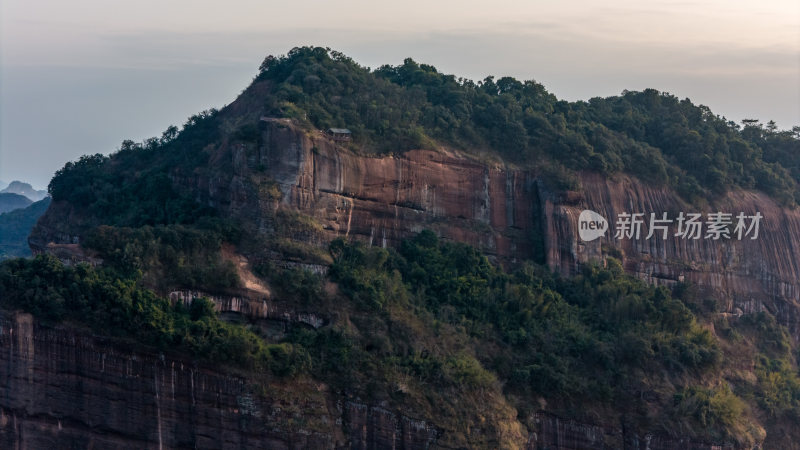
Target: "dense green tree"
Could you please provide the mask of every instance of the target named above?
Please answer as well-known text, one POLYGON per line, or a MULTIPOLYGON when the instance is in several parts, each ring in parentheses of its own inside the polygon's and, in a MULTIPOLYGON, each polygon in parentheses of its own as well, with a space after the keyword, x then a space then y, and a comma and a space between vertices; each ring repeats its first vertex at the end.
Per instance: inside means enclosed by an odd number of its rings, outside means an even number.
POLYGON ((196 299, 187 306, 180 302, 173 303, 138 285, 136 279, 123 277, 113 269, 95 269, 85 264, 66 266, 52 256, 38 256, 32 259, 14 259, 0 263, 0 307, 11 310, 18 309, 30 312, 46 323, 70 322, 84 324, 98 334, 131 340, 138 344, 160 350, 183 353, 203 360, 251 369, 269 369, 278 376, 288 375, 308 369, 308 357, 303 349, 286 343, 270 344, 244 326, 222 322, 217 316, 212 303, 206 299, 196 299))
POLYGON ((778 131, 773 122, 765 127, 755 120, 745 120, 743 129, 712 112, 706 107, 651 89, 640 92, 626 91, 620 96, 571 103, 558 100, 537 82, 488 77, 477 83, 438 72, 435 67, 407 59, 399 66, 383 66, 371 72, 340 53, 321 48, 300 47, 281 57, 270 56, 263 62, 258 79, 271 82, 273 95, 265 100, 272 114, 306 120, 315 127, 347 126, 355 132, 356 141, 362 148, 377 151, 400 151, 416 147, 432 146, 434 141, 467 149, 487 148, 516 163, 541 163, 552 160, 573 170, 594 170, 604 173, 627 172, 653 183, 670 184, 690 200, 723 192, 732 186, 761 189, 785 204, 793 204, 797 194, 799 141, 792 131, 778 131))

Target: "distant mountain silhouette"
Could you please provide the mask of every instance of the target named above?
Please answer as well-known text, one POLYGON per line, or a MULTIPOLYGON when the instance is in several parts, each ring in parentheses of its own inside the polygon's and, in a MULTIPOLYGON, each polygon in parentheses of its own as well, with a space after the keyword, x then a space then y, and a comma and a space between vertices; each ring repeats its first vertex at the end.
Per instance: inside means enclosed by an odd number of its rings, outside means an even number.
POLYGON ((34 202, 44 199, 48 195, 46 190, 35 190, 30 184, 19 181, 12 181, 9 185, 4 188, 0 193, 10 193, 22 195, 34 202))
POLYGON ((27 197, 19 194, 13 193, 0 193, 0 213, 3 213, 18 209, 27 207, 33 202, 27 197))
MULTIPOLYGON (((50 203, 50 197, 45 198, 24 208, 16 209, 9 212, 0 214, 0 260, 16 257, 23 257, 30 256, 31 252, 27 242, 27 237, 37 220, 46 210, 50 203)), ((17 194, 0 194, 0 196, 11 195, 17 194)))

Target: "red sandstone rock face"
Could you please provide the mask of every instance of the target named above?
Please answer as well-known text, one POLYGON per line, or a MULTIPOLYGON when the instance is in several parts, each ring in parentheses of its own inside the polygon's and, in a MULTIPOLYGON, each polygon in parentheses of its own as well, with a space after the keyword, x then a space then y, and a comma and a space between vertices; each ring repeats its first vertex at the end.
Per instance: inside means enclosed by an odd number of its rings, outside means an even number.
POLYGON ((542 201, 545 227, 547 262, 554 269, 566 273, 574 272, 578 264, 594 259, 599 260, 612 247, 622 250, 625 270, 648 282, 667 285, 683 280, 695 283, 723 304, 728 312, 752 313, 765 309, 776 315, 781 322, 788 326, 797 340, 800 305, 800 211, 782 208, 764 194, 745 191, 732 192, 704 208, 686 205, 669 189, 649 186, 639 181, 625 177, 614 181, 592 174, 583 176, 580 200, 570 203, 558 200, 555 195, 545 195, 542 201), (674 236, 674 227, 666 240, 655 237, 646 240, 647 230, 645 225, 640 239, 615 239, 613 228, 596 241, 584 242, 578 237, 577 219, 582 209, 592 209, 610 220, 622 213, 643 212, 648 217, 652 211, 659 217, 665 211, 672 219, 680 212, 721 212, 753 214, 759 212, 763 215, 757 239, 727 240, 685 239, 674 236))
POLYGON ((26 450, 79 448, 108 449, 226 448, 271 449, 401 448, 412 449, 430 448, 440 432, 428 423, 399 415, 389 410, 342 399, 310 386, 302 396, 296 391, 304 385, 295 381, 289 389, 281 383, 272 383, 264 393, 246 380, 169 357, 125 351, 100 340, 71 330, 39 327, 28 314, 10 315, 0 311, 0 448, 26 450), (301 421, 293 411, 303 411, 301 421))
POLYGON ((545 449, 565 449, 595 450, 628 448, 635 449, 660 450, 735 450, 732 445, 719 445, 697 442, 687 439, 672 439, 652 434, 639 435, 634 432, 626 432, 620 428, 599 426, 561 418, 541 411, 534 414, 535 429, 530 433, 527 445, 528 450, 545 449))
MULTIPOLYGON (((384 158, 358 156, 331 141, 321 133, 301 130, 286 120, 270 119, 263 121, 261 145, 225 145, 212 156, 212 169, 201 174, 176 172, 171 175, 177 187, 192 191, 197 199, 256 225, 261 232, 269 233, 274 225, 270 220, 276 208, 288 208, 309 215, 322 225, 328 237, 345 236, 377 245, 393 245, 427 227, 446 239, 470 243, 504 264, 539 257, 553 269, 566 274, 573 273, 581 262, 600 260, 612 247, 622 250, 625 270, 651 283, 669 284, 682 280, 694 282, 716 298, 731 313, 768 310, 800 338, 800 211, 782 208, 764 194, 737 190, 699 210, 685 204, 674 192, 623 176, 610 180, 595 174, 583 174, 579 192, 552 192, 532 173, 422 149, 384 158), (603 238, 583 243, 577 234, 577 217, 582 209, 591 209, 612 220, 621 212, 667 213, 674 218, 678 212, 759 212, 764 216, 758 239, 737 241, 686 240, 682 238, 625 240, 613 239, 613 228, 603 238), (279 200, 265 194, 260 183, 276 181, 283 197, 279 200)), ((29 239, 34 252, 47 251, 47 243, 75 244, 83 218, 75 217, 69 205, 54 202, 29 239)))
MULTIPOLYGON (((353 401, 299 381, 271 383, 266 391, 244 379, 171 357, 123 350, 100 339, 66 328, 56 329, 38 326, 28 314, 10 314, 0 311, 0 448, 23 450, 82 448, 118 450, 187 448, 204 449, 234 448, 259 449, 418 449, 443 448, 438 443, 446 438, 446 433, 427 422, 398 414, 387 408, 353 401)), ((622 430, 577 422, 538 411, 534 416, 525 449, 587 449, 630 448, 714 450, 723 448, 648 435, 624 434, 622 430)))
POLYGON ((391 245, 426 228, 434 230, 442 237, 471 244, 504 263, 536 257, 534 249, 543 241, 545 261, 552 269, 566 274, 573 273, 580 263, 602 259, 611 248, 622 250, 625 270, 653 284, 671 284, 680 280, 694 282, 723 304, 728 313, 755 312, 766 308, 798 336, 800 311, 800 211, 784 209, 762 193, 735 191, 701 209, 685 204, 678 195, 665 187, 654 187, 622 175, 613 180, 594 174, 582 174, 580 192, 549 192, 532 172, 508 169, 450 155, 420 150, 385 158, 359 157, 333 144, 322 135, 305 133, 284 122, 268 122, 260 149, 239 149, 240 168, 243 178, 251 166, 261 165, 269 176, 278 182, 284 195, 281 203, 316 218, 332 236, 344 236, 361 239, 375 245, 391 245), (678 212, 723 212, 753 214, 760 212, 763 216, 758 239, 718 241, 704 239, 692 240, 670 236, 668 240, 646 239, 647 227, 639 240, 613 239, 614 229, 596 241, 584 242, 578 238, 577 219, 582 209, 591 209, 610 219, 623 212, 677 216, 678 212))
POLYGON ((374 245, 391 245, 426 228, 437 231, 444 238, 469 243, 492 255, 509 260, 528 259, 532 252, 531 234, 537 202, 535 178, 530 173, 482 164, 463 158, 422 150, 381 158, 357 156, 339 147, 320 134, 310 134, 272 121, 264 134, 264 145, 244 158, 253 166, 266 167, 266 175, 278 182, 284 195, 283 203, 317 219, 330 234, 362 239, 374 245))

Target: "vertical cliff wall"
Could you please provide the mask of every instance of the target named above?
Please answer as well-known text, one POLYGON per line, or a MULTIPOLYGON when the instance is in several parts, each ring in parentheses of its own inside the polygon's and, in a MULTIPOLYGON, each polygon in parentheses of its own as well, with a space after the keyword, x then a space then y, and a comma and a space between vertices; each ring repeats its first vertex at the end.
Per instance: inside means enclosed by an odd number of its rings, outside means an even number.
POLYGON ((621 257, 625 270, 648 282, 669 285, 679 281, 693 282, 722 303, 724 310, 733 313, 750 313, 766 310, 773 314, 798 337, 800 310, 800 211, 782 208, 763 193, 744 191, 734 191, 704 207, 688 205, 669 189, 651 186, 625 176, 614 180, 587 173, 582 178, 582 190, 568 201, 556 193, 545 194, 542 199, 547 261, 551 267, 564 273, 573 273, 579 264, 591 260, 599 260, 608 253, 621 257), (673 220, 680 213, 703 213, 704 223, 708 212, 754 215, 759 212, 762 217, 757 238, 711 240, 705 238, 706 227, 698 240, 675 236, 677 224, 670 225, 668 239, 662 239, 659 233, 647 240, 650 212, 660 217, 665 211, 673 220), (595 211, 614 222, 620 213, 646 213, 640 239, 614 238, 615 230, 611 227, 604 236, 589 242, 582 241, 578 234, 578 216, 584 208, 595 211))
MULTIPOLYGON (((360 156, 334 143, 319 131, 305 130, 284 119, 264 119, 258 144, 227 141, 212 153, 210 167, 190 173, 176 167, 170 175, 176 187, 192 193, 197 200, 239 218, 266 235, 275 231, 274 211, 281 208, 301 212, 320 224, 326 237, 316 242, 324 247, 326 239, 341 236, 362 240, 375 245, 393 245, 427 227, 444 238, 469 243, 503 263, 534 259, 566 274, 573 273, 579 264, 609 254, 621 257, 626 271, 654 284, 668 284, 682 280, 694 282, 723 303, 725 311, 748 313, 767 309, 796 332, 800 317, 800 245, 800 211, 783 208, 760 192, 734 191, 702 207, 687 205, 673 191, 621 175, 611 179, 595 174, 583 174, 578 192, 551 191, 533 170, 522 170, 448 153, 419 150, 383 157, 360 156), (643 226, 641 239, 615 239, 613 228, 596 241, 584 242, 578 238, 577 217, 583 209, 592 209, 612 221, 621 213, 667 213, 672 219, 680 212, 762 213, 763 218, 758 239, 729 240, 685 239, 674 236, 674 224, 668 239, 646 239, 647 225, 643 226)), ((80 235, 93 221, 75 212, 74 206, 55 201, 34 229, 29 241, 34 252, 65 252, 80 258, 80 235)))
MULTIPOLYGON (((446 239, 470 243, 503 263, 535 259, 564 274, 574 273, 579 264, 610 254, 621 257, 625 270, 653 284, 670 284, 680 281, 692 281, 718 300, 729 313, 749 313, 768 309, 797 336, 800 312, 800 211, 781 207, 763 193, 736 190, 702 207, 686 204, 675 192, 622 175, 610 180, 597 174, 582 174, 578 192, 554 192, 532 171, 520 170, 445 153, 419 150, 382 158, 358 156, 332 143, 322 133, 302 131, 287 122, 265 119, 261 145, 256 148, 241 146, 230 149, 234 172, 228 193, 264 178, 276 181, 283 195, 280 203, 316 218, 331 235, 357 238, 376 245, 391 245, 428 227, 446 239), (641 239, 615 239, 613 227, 602 238, 584 243, 578 236, 578 216, 583 209, 592 209, 612 221, 621 213, 667 214, 672 219, 682 212, 717 212, 763 214, 758 238, 737 240, 684 239, 676 236, 674 223, 668 239, 647 238, 647 225, 643 226, 641 239)), ((215 201, 213 190, 208 193, 211 202, 247 212, 266 202, 253 187, 215 201)))
POLYGON ((427 423, 399 415, 387 409, 336 397, 317 384, 303 381, 249 380, 162 355, 125 351, 123 345, 110 343, 69 329, 41 327, 27 314, 0 313, 0 448, 17 450, 79 448, 105 449, 228 448, 254 449, 325 448, 428 448, 436 439, 438 431, 427 423))
MULTIPOLYGON (((68 328, 51 328, 38 325, 30 315, 0 312, 0 448, 20 450, 57 449, 169 449, 182 448, 205 449, 420 449, 443 448, 438 443, 446 432, 425 421, 401 415, 384 406, 369 405, 329 392, 320 384, 301 380, 247 379, 163 355, 125 350, 125 344, 109 342, 68 328)), ((582 423, 539 412, 534 415, 526 449, 601 449, 622 447, 673 450, 688 448, 699 450, 722 449, 711 445, 624 432, 620 429, 582 423)))
POLYGON ((219 151, 214 164, 230 164, 231 170, 209 176, 181 173, 175 173, 176 184, 193 189, 198 199, 236 216, 257 222, 260 230, 270 231, 270 211, 277 207, 294 209, 312 217, 325 229, 330 237, 341 236, 360 239, 375 245, 391 245, 426 228, 437 231, 444 238, 470 243, 490 255, 509 260, 528 259, 535 249, 539 236, 532 233, 537 215, 536 179, 529 172, 510 169, 498 164, 487 164, 449 154, 423 150, 411 151, 398 156, 376 157, 359 156, 338 145, 319 132, 302 130, 284 120, 264 118, 260 145, 230 144, 219 151), (282 197, 276 202, 269 188, 275 182, 282 197))

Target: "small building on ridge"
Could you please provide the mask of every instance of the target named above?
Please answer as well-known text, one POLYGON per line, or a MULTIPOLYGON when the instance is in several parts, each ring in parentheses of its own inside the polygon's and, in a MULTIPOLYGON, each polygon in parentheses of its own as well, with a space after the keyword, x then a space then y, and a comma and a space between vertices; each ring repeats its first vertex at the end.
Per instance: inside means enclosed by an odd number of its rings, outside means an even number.
POLYGON ((350 130, 345 128, 329 128, 326 133, 335 141, 350 141, 352 138, 352 134, 350 130))

